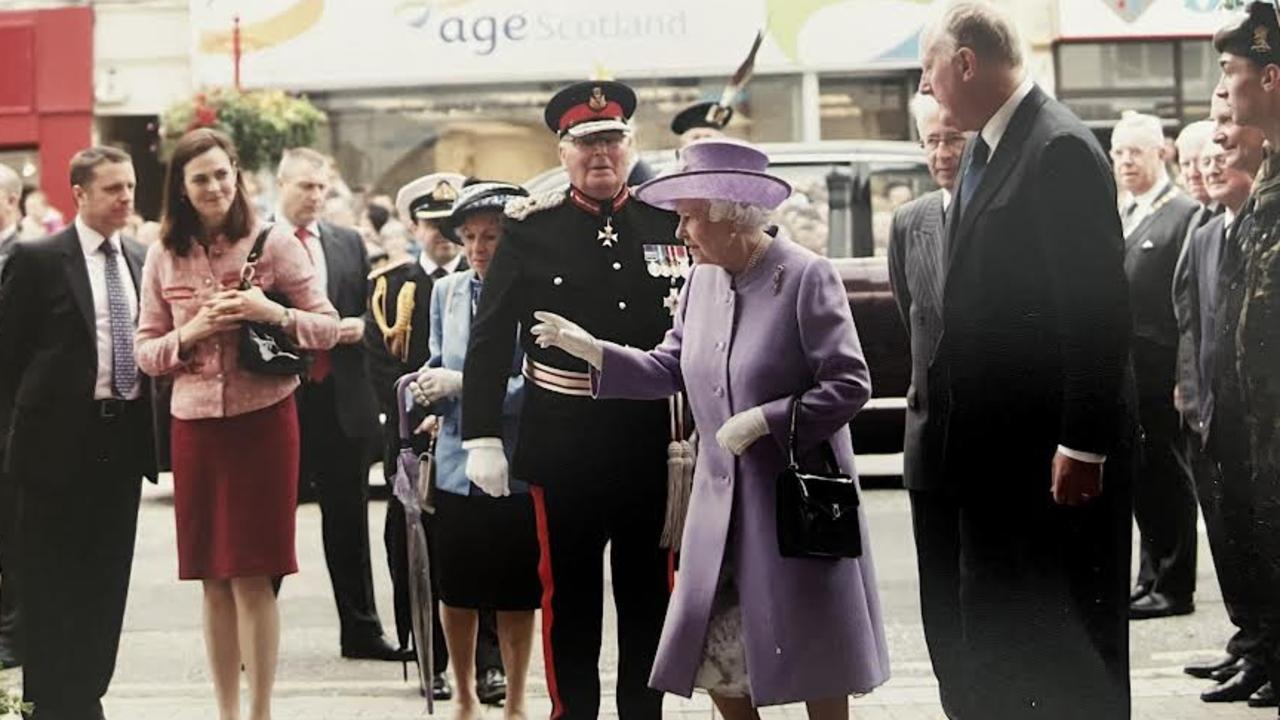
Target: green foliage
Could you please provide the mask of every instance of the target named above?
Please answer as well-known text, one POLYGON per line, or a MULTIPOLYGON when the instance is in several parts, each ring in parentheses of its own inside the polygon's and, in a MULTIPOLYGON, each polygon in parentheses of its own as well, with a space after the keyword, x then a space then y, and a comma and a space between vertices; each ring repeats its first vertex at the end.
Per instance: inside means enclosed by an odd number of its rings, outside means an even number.
POLYGON ((214 89, 175 104, 162 117, 163 154, 167 157, 178 139, 188 131, 202 127, 210 127, 227 133, 235 142, 243 169, 253 171, 274 165, 285 148, 312 145, 319 126, 327 122, 327 116, 304 96, 295 96, 279 90, 267 90, 240 92, 229 89, 214 89))
POLYGON ((33 706, 29 703, 23 703, 20 694, 14 690, 0 688, 0 718, 12 718, 29 716, 33 711, 33 706))

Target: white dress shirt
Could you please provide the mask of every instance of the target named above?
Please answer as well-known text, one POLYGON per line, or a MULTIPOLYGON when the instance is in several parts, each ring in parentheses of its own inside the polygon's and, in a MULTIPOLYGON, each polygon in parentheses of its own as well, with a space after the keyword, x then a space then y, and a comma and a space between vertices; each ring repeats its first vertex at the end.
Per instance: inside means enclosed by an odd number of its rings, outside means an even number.
POLYGON ((1124 234, 1126 238, 1147 218, 1154 213, 1154 203, 1163 194, 1170 182, 1167 173, 1162 170, 1156 181, 1149 190, 1138 196, 1128 196, 1121 209, 1124 234), (1135 206, 1132 213, 1125 217, 1131 203, 1135 206))
MULTIPOLYGON (((77 214, 75 227, 85 258, 94 305, 98 370, 94 394, 96 400, 115 398, 112 388, 113 368, 113 344, 106 274, 107 255, 102 251, 103 235, 87 226, 77 214)), ((138 300, 137 289, 125 258, 118 231, 107 240, 116 250, 115 259, 129 308, 131 327, 127 330, 132 334, 137 325, 138 312, 138 300)), ((138 385, 123 399, 133 400, 139 398, 142 376, 138 385)))
POLYGON ((952 193, 949 189, 942 188, 942 209, 945 217, 946 212, 948 211, 953 198, 952 193))
MULTIPOLYGON (((327 262, 320 237, 320 230, 318 221, 314 220, 306 226, 308 233, 304 244, 313 263, 317 280, 324 294, 328 296, 327 262)), ((275 215, 277 223, 288 230, 289 234, 296 236, 297 227, 290 222, 282 211, 278 210, 275 215)))
POLYGON ((432 276, 438 268, 442 268, 449 274, 456 272, 463 258, 463 253, 457 253, 452 260, 442 266, 437 264, 429 258, 425 250, 419 257, 419 262, 428 275, 432 276))
MULTIPOLYGON (((1004 136, 1012 119, 1018 108, 1034 87, 1034 81, 1028 77, 1017 87, 1013 93, 982 128, 980 134, 990 149, 989 157, 994 157, 996 150, 1004 136)), ((1059 445, 1058 453, 1078 461, 1100 464, 1105 462, 1106 456, 1093 453, 1075 450, 1059 445)))

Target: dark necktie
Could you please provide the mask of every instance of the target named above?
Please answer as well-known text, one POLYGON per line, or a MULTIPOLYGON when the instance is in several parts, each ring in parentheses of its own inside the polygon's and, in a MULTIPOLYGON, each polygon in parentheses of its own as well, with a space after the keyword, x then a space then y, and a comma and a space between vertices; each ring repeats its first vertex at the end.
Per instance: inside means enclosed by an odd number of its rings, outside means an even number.
POLYGON ((448 271, 444 268, 438 265, 430 274, 433 280, 438 280, 448 275, 448 271))
POLYGON ((134 353, 134 329, 124 286, 117 261, 118 250, 107 240, 100 246, 105 258, 105 271, 112 343, 112 394, 118 398, 128 398, 135 390, 139 378, 134 353))
POLYGON ((980 185, 989 160, 990 148, 982 136, 978 135, 975 139, 969 162, 962 180, 960 211, 961 218, 968 212, 970 202, 980 185))

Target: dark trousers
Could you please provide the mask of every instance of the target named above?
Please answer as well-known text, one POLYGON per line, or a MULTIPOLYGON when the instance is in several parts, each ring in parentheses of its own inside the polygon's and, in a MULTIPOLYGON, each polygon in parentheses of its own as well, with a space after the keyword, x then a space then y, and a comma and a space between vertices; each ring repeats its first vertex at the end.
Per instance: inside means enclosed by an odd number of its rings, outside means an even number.
POLYGON ((321 511, 323 544, 340 623, 342 645, 365 642, 382 636, 382 626, 376 610, 372 578, 368 518, 368 468, 366 439, 346 437, 338 418, 334 382, 331 378, 322 383, 304 383, 297 393, 301 440, 301 483, 314 485, 321 511))
POLYGON ((136 473, 123 470, 108 448, 129 446, 110 441, 115 428, 97 427, 102 451, 90 452, 82 470, 71 478, 24 478, 21 493, 21 515, 19 520, 22 626, 25 639, 24 699, 35 704, 37 720, 97 720, 101 713, 100 699, 107 691, 115 665, 133 559, 141 481, 136 473))
MULTIPOLYGON (((397 634, 400 647, 407 647, 412 630, 412 609, 410 601, 408 555, 406 540, 406 529, 403 507, 397 499, 393 497, 388 500, 384 536, 389 570, 392 582, 397 634)), ((497 632, 496 614, 491 610, 482 610, 479 615, 479 622, 476 652, 476 671, 479 676, 491 669, 503 670, 503 666, 497 632)), ((423 523, 428 539, 428 552, 432 569, 433 601, 431 611, 433 630, 433 663, 436 674, 444 673, 448 668, 449 656, 439 615, 438 585, 435 558, 435 543, 431 531, 429 516, 423 516, 423 523)))
MULTIPOLYGON (((1205 524, 1208 541, 1228 617, 1238 630, 1227 643, 1226 652, 1265 665, 1266 655, 1259 618, 1247 602, 1250 593, 1248 563, 1254 551, 1249 547, 1251 530, 1246 524, 1248 520, 1248 492, 1244 491, 1249 481, 1248 477, 1225 477, 1219 465, 1200 445, 1200 436, 1191 435, 1188 450, 1196 483, 1196 490, 1205 524)), ((1242 468, 1236 467, 1237 475, 1242 468)))
POLYGON ((665 513, 665 479, 660 475, 633 476, 616 482, 562 482, 552 487, 532 487, 541 555, 539 573, 543 588, 542 629, 548 689, 553 705, 551 717, 572 720, 598 717, 600 701, 599 659, 602 629, 603 585, 603 556, 606 544, 610 546, 613 592, 618 619, 618 663, 616 696, 618 716, 623 720, 662 717, 662 693, 647 687, 669 598, 669 553, 658 546, 665 513))
MULTIPOLYGON (((0 661, 20 663, 22 655, 22 636, 20 630, 19 599, 20 588, 18 563, 20 557, 18 528, 20 495, 17 482, 0 471, 0 661)), ((0 457, 0 465, 4 459, 0 457)))
POLYGON ((1021 720, 1025 718, 1110 720, 1130 717, 1127 615, 1131 500, 1124 460, 1113 458, 1106 463, 1111 480, 1102 497, 1081 508, 1060 507, 1051 501, 1048 476, 1021 487, 975 478, 959 483, 966 491, 913 493, 913 517, 921 577, 921 597, 926 637, 948 717, 957 720, 1021 720))
POLYGON ((1190 600, 1195 592, 1198 539, 1197 522, 1197 500, 1180 417, 1173 403, 1177 350, 1136 338, 1133 352, 1139 390, 1139 417, 1143 432, 1137 469, 1134 478, 1134 515, 1141 533, 1138 585, 1175 599, 1190 600))

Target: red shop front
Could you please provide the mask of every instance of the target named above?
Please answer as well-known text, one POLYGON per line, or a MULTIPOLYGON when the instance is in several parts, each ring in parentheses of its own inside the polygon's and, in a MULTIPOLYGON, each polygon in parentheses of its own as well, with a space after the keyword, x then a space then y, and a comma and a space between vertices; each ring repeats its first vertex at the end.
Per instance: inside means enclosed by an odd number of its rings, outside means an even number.
POLYGON ((93 119, 93 13, 89 6, 45 10, 0 12, 0 150, 33 151, 38 158, 40 183, 50 202, 69 219, 75 213, 74 202, 67 179, 68 165, 74 153, 90 144, 93 119))

